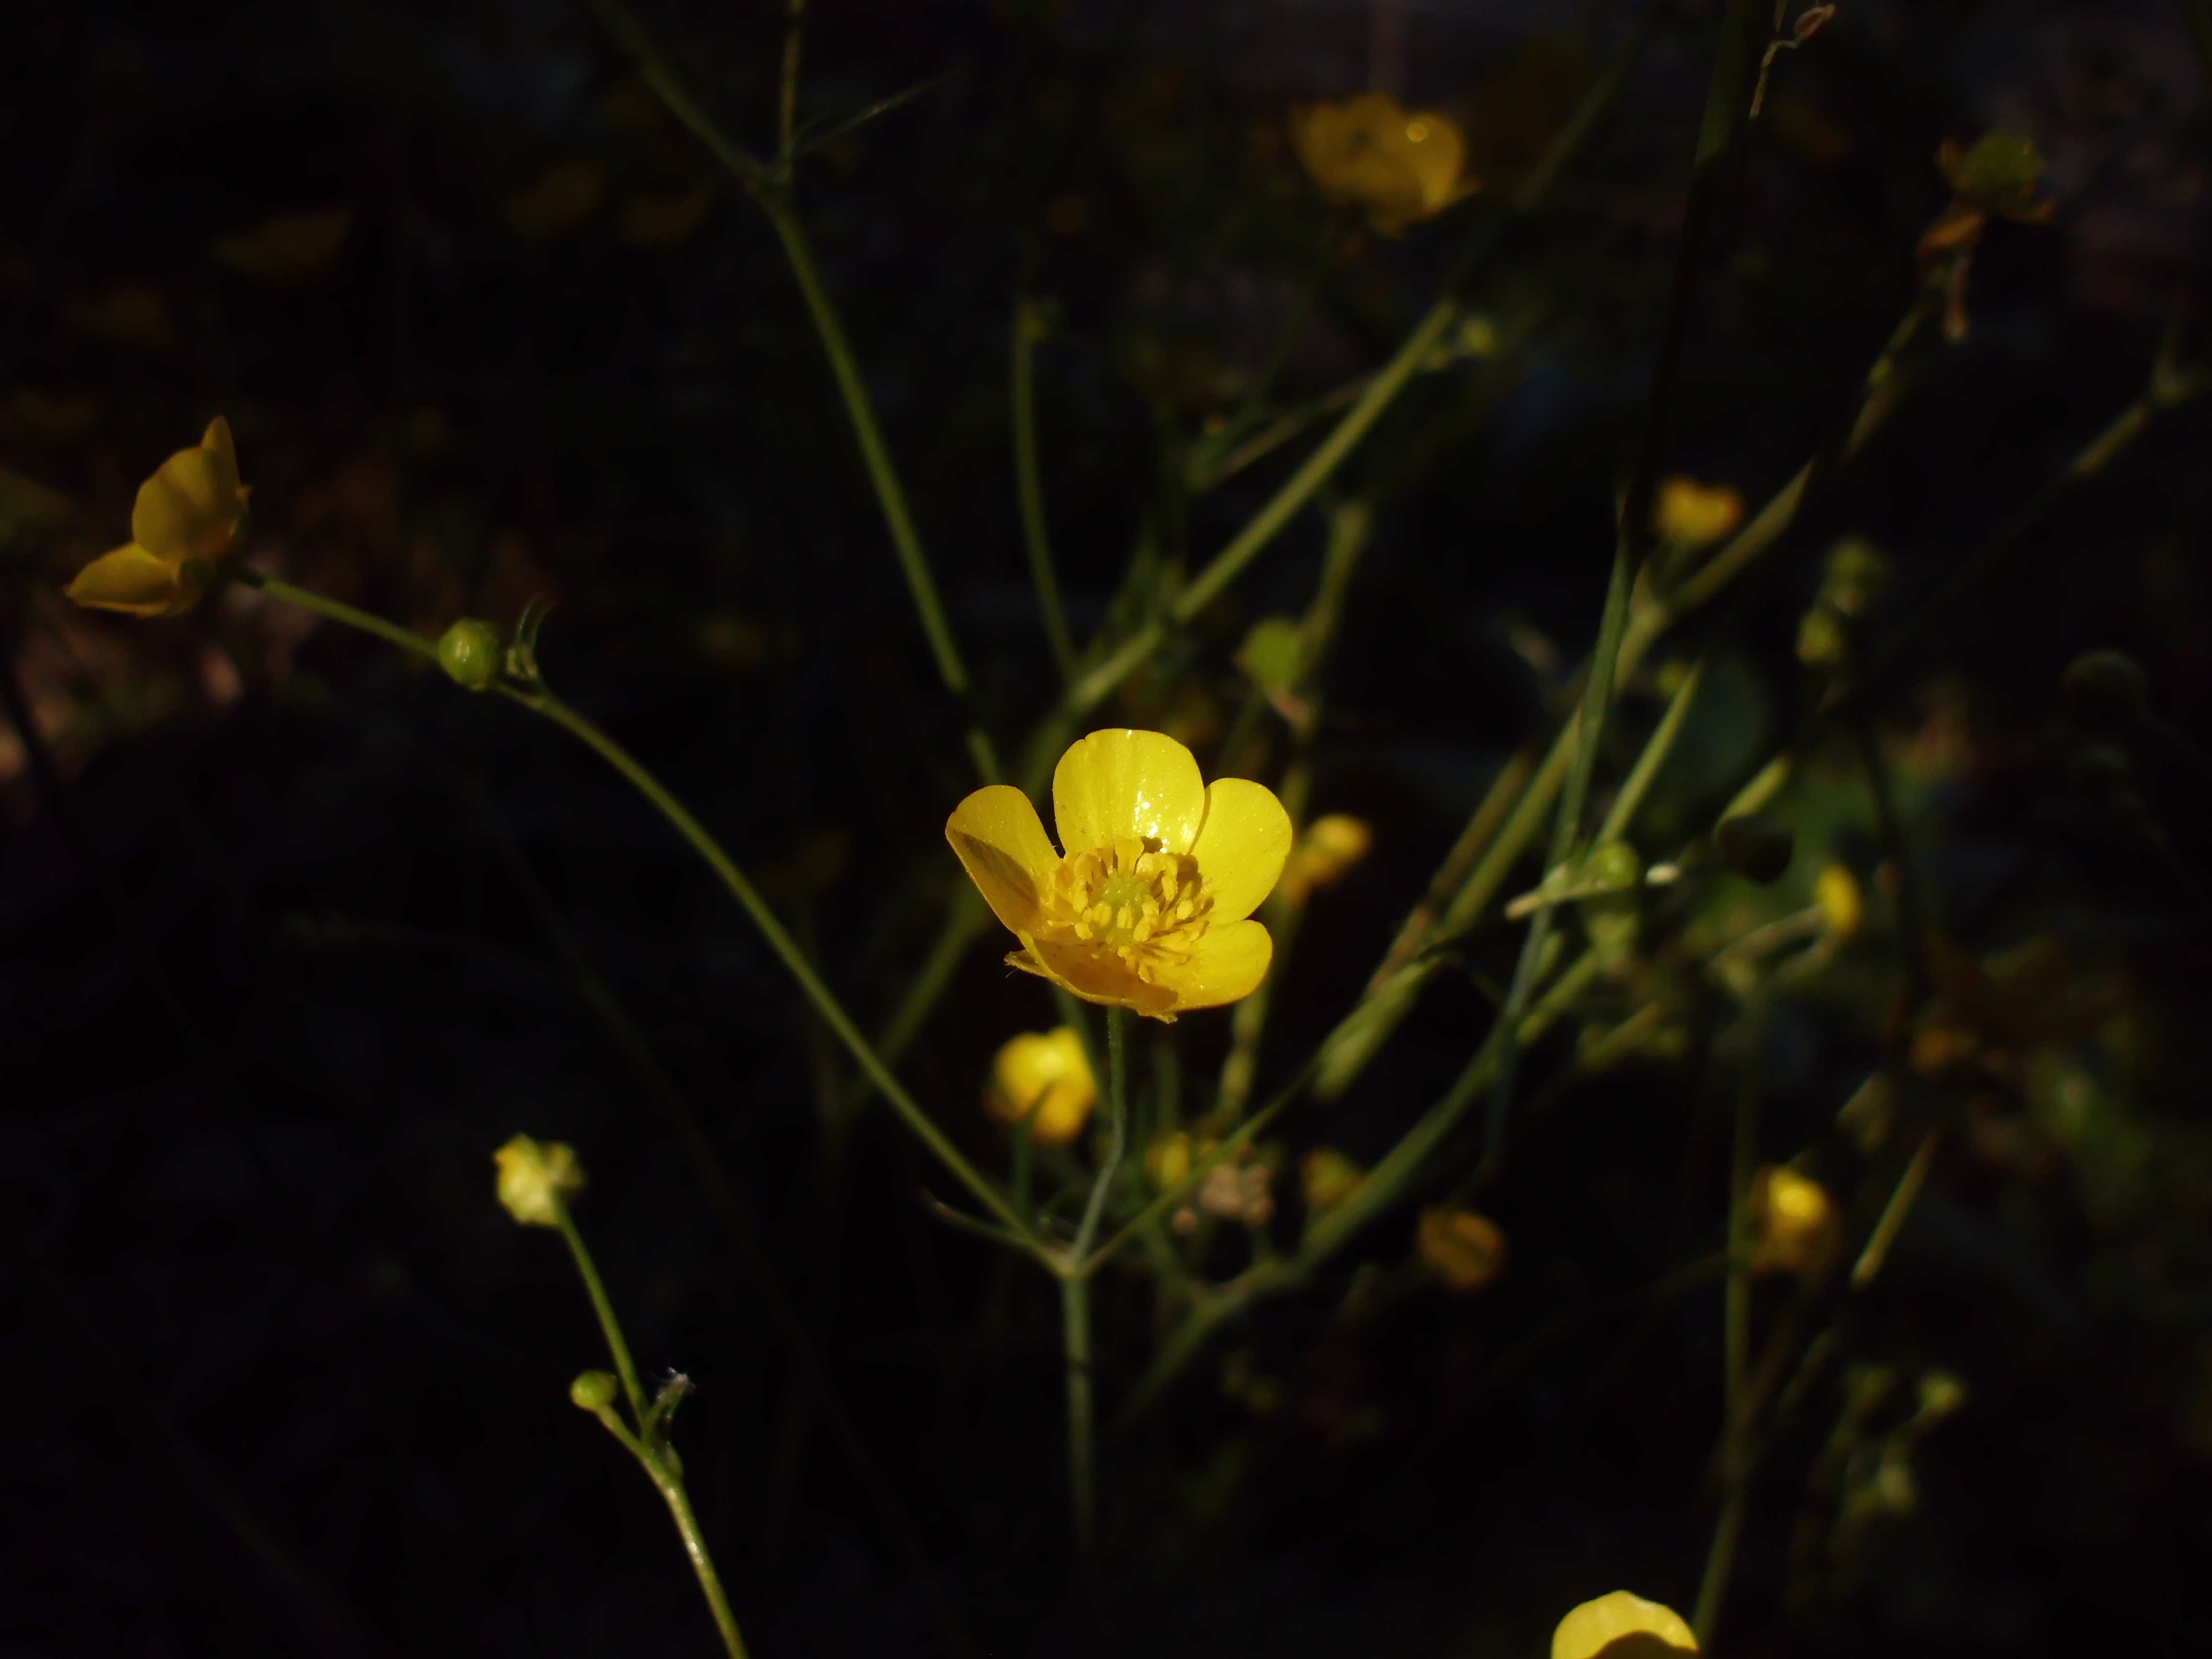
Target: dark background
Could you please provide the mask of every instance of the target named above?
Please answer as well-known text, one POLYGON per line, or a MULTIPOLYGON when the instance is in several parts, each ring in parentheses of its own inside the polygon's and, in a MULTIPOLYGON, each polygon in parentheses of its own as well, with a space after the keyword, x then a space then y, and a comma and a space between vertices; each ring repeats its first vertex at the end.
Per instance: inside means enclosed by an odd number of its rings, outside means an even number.
MULTIPOLYGON (((664 1513, 620 1449, 562 1399, 597 1334, 550 1234, 515 1227, 492 1201, 489 1152, 511 1133, 572 1141, 592 1175, 580 1213, 641 1359, 696 1380, 678 1434, 695 1495, 755 1650, 763 1655, 945 1651, 913 1553, 992 1653, 1086 1650, 1065 1541, 1057 1326, 1050 1285, 937 1225, 914 1200, 943 1187, 879 1111, 826 1168, 818 1087, 843 1085, 775 961, 693 857, 620 781, 549 726, 235 590, 159 624, 70 613, 55 591, 87 554, 123 539, 131 489, 215 412, 256 491, 248 558, 430 631, 551 598, 542 659, 569 700, 632 744, 757 872, 864 1024, 872 1028, 926 951, 957 878, 940 839, 969 786, 957 710, 940 694, 811 330, 763 219, 635 82, 580 4, 83 4, 12 21, 0 70, 0 463, 67 500, 4 525, 17 720, 0 727, 0 1653, 194 1655, 275 1651, 707 1652, 712 1638, 664 1513), (788 1358, 646 1077, 588 995, 573 944, 707 1126, 768 1253, 816 1318, 842 1407, 896 1498, 895 1519, 820 1425, 794 1456, 788 1358), (350 209, 343 246, 290 280, 257 277, 216 246, 276 216, 350 209), (550 169, 587 166, 597 198, 552 229, 515 205, 550 169), (624 228, 636 202, 701 202, 672 241, 624 228)), ((1881 715, 1913 793, 1915 851, 1937 921, 1974 949, 2054 931, 2124 963, 2135 988, 2124 1052, 2086 1060, 2111 1132, 2024 1172, 1962 1154, 1942 1164, 1850 1352, 1911 1376, 1940 1366, 1971 1392, 1917 1452, 1915 1497, 1808 1604, 1787 1552, 1838 1383, 1769 1451, 1723 1639, 1732 1653, 2202 1652, 2212 1415, 2204 1119, 2208 428, 2183 410, 2062 505, 1899 665, 1881 715), (2116 646, 2142 662, 2175 741, 2131 749, 2167 858, 2075 810, 2069 758, 2051 735, 2059 671, 2077 651, 2116 646)), ((1492 190, 1399 243, 1369 237, 1328 274, 1286 391, 1325 391, 1384 356, 1629 29, 1628 4, 1430 3, 1398 10, 1401 45, 1353 0, 817 1, 801 112, 827 125, 922 82, 911 101, 808 155, 799 189, 1003 750, 1050 692, 1007 460, 1006 331, 1017 291, 1057 304, 1039 363, 1042 446, 1060 567, 1079 634, 1103 617, 1139 523, 1194 567, 1287 469, 1255 469, 1186 512, 1162 512, 1164 456, 1266 359, 1329 224, 1288 151, 1291 103, 1396 80, 1462 121, 1492 190)), ((1620 1583, 1688 1609, 1715 1511, 1719 1291, 1616 1301, 1720 1245, 1727 1073, 1704 1046, 1557 1092, 1484 1204, 1513 1240, 1513 1271, 1468 1300, 1406 1282, 1412 1212, 1389 1217, 1310 1295, 1271 1304, 1129 1437, 1108 1443, 1107 1651, 1535 1653, 1565 1608, 1620 1583), (1349 1331, 1333 1316, 1360 1260, 1402 1292, 1349 1331), (1277 1395, 1270 1411, 1223 1386, 1232 1351, 1277 1395)), ((2179 3, 1861 0, 1784 58, 1777 101, 1716 230, 1666 465, 1738 484, 1755 505, 1820 443, 1912 289, 1912 249, 1947 188, 1932 164, 1996 122, 2033 134, 2051 161, 2057 222, 1997 226, 1976 260, 1965 343, 1939 354, 1873 450, 1759 568, 1724 620, 1699 619, 1723 651, 1662 807, 1709 817, 1802 713, 1793 653, 1822 550, 1860 534, 1894 561, 1892 620, 2140 391, 2176 297, 2205 184, 2205 85, 2179 3)), ((1402 398, 1346 472, 1389 485, 1328 675, 1316 807, 1376 824, 1375 856, 1320 897, 1279 994, 1263 1087, 1356 993, 1504 758, 1558 708, 1589 645, 1678 227, 1716 6, 1665 3, 1620 104, 1473 298, 1528 337, 1402 398)), ((1285 1121, 1291 1149, 1377 1156, 1450 1079, 1517 936, 1498 927, 1327 1114, 1285 1121)), ((1784 1003, 1772 1033, 1762 1154, 1779 1159, 1829 1133, 1877 1056, 1893 957, 1784 1003)), ((1242 630, 1306 603, 1318 567, 1308 514, 1166 660, 1102 716, 1209 737, 1243 696, 1230 657, 1242 630)), ((989 1054, 1053 1018, 981 944, 901 1075, 979 1159, 1001 1157, 974 1101, 989 1054)), ((747 143, 770 143, 780 8, 646 5, 642 21, 747 143)), ((1109 1274, 1100 1299, 1109 1416, 1149 1353, 1148 1291, 1109 1274)), ((1846 764, 1815 769, 1804 848, 1876 857, 1846 764)), ((1225 1019, 1177 1026, 1194 1079, 1218 1063, 1225 1019)), ((1621 724, 1646 730, 1658 705, 1631 687, 1621 724)))

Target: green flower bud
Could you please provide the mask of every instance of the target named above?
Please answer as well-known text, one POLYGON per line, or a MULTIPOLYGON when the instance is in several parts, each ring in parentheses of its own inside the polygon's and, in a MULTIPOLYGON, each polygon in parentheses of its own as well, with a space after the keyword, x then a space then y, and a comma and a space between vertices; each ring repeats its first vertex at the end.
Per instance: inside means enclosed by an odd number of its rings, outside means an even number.
POLYGON ((440 638, 436 649, 439 664, 455 683, 474 692, 489 688, 499 674, 504 644, 500 630, 489 622, 474 618, 461 618, 451 625, 440 638))
POLYGON ((1273 692, 1291 690, 1300 675, 1303 634, 1297 622, 1286 617, 1267 617, 1253 624, 1235 658, 1238 665, 1262 691, 1273 692))
POLYGON ((610 1407, 617 1395, 617 1380, 608 1371, 594 1370, 580 1373, 571 1383, 569 1395, 573 1404, 582 1409, 596 1413, 610 1407))
POLYGON ((2117 650, 2099 650, 2080 655, 2064 670, 2060 686, 2060 707, 2069 721, 2094 738, 2113 738, 2125 735, 2148 711, 2148 686, 2146 673, 2132 658, 2117 650))
POLYGON ((1714 848, 1722 862, 1731 871, 1762 886, 1776 881, 1788 868, 1794 853, 1794 835, 1790 827, 1764 814, 1747 813, 1723 820, 1713 831, 1714 848))
POLYGON ((1644 872, 1643 862, 1633 848, 1622 842, 1607 842, 1592 848, 1583 859, 1577 884, 1595 887, 1610 892, 1628 890, 1641 881, 1644 872))

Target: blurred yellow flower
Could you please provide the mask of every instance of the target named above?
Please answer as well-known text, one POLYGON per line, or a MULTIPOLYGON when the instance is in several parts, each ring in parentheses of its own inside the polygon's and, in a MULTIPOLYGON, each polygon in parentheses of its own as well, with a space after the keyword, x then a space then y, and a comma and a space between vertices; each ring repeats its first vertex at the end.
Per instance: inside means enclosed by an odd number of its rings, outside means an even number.
POLYGON ((1307 1152, 1301 1162, 1302 1188, 1306 1208, 1310 1213, 1318 1213, 1336 1206, 1358 1187, 1365 1173, 1360 1165, 1334 1148, 1319 1147, 1307 1152))
POLYGON ((1814 897, 1829 935, 1839 942, 1847 943, 1856 936, 1864 921, 1864 905, 1858 882, 1847 865, 1832 862, 1822 868, 1814 881, 1814 897))
POLYGON ((1373 842, 1373 830, 1364 820, 1349 815, 1330 814, 1314 820, 1301 836, 1283 881, 1286 892, 1301 896, 1312 890, 1332 886, 1366 856, 1373 842))
POLYGON ((1755 1273, 1814 1273, 1824 1268, 1842 1241, 1842 1218, 1829 1194, 1819 1182, 1786 1166, 1770 1166, 1759 1170, 1753 1192, 1754 1249, 1751 1269, 1755 1273))
POLYGON ((1375 229, 1394 236, 1413 223, 1432 217, 1478 189, 1479 181, 1463 177, 1467 149, 1460 128, 1449 118, 1432 111, 1407 111, 1388 94, 1367 91, 1345 102, 1323 102, 1293 109, 1291 122, 1291 139, 1300 160, 1322 194, 1331 203, 1364 207, 1375 229))
POLYGON ((149 617, 182 614, 198 602, 208 579, 207 565, 229 550, 239 532, 249 490, 240 483, 234 448, 228 422, 219 416, 210 424, 199 447, 178 452, 140 487, 133 510, 131 542, 100 556, 82 570, 66 590, 66 596, 81 605, 149 617))
POLYGON ((527 1135, 517 1134, 495 1152, 497 1199, 519 1224, 551 1227, 558 1225, 562 1205, 583 1189, 586 1176, 572 1147, 565 1143, 540 1143, 527 1135))
POLYGON ((1164 1190, 1177 1187, 1188 1176, 1196 1159, 1212 1153, 1213 1143, 1210 1140, 1195 1143, 1188 1133, 1177 1132, 1160 1138, 1146 1152, 1146 1167, 1156 1185, 1164 1190))
POLYGON ((313 275, 333 261, 349 236, 354 216, 352 208, 340 208, 319 212, 278 216, 264 222, 248 233, 217 240, 211 249, 217 262, 259 280, 278 283, 313 275))
POLYGON ((1098 1091, 1079 1034, 1073 1028, 1062 1026, 1048 1033, 1023 1033, 1003 1045, 994 1060, 992 1081, 984 1096, 987 1110, 998 1121, 1012 1127, 1027 1116, 1032 1135, 1040 1143, 1063 1146, 1078 1134, 1096 1103, 1098 1091))
POLYGON ((1495 1279, 1504 1266, 1506 1237, 1494 1222, 1474 1211, 1439 1206, 1423 1212, 1416 1234, 1419 1256, 1455 1291, 1468 1292, 1482 1289, 1495 1279))
POLYGON ((1698 1652, 1698 1644, 1687 1623, 1669 1607, 1620 1589, 1574 1607, 1555 1629, 1552 1647, 1553 1659, 1667 1659, 1671 1655, 1698 1652))
POLYGON ((1743 519, 1745 505, 1740 492, 1727 484, 1708 485, 1686 477, 1678 476, 1667 478, 1660 484, 1655 517, 1656 532, 1667 541, 1694 550, 1711 546, 1732 533, 1743 519))
POLYGON ((1232 778, 1204 784, 1191 751, 1160 732, 1120 729, 1090 733, 1063 754, 1053 777, 1054 809, 1064 854, 1055 851, 1030 799, 1012 786, 990 785, 966 797, 946 821, 946 838, 995 915, 1022 942, 1008 964, 1048 979, 1085 1000, 1170 1021, 1182 1011, 1232 1003, 1249 994, 1264 978, 1273 954, 1268 932, 1249 916, 1275 887, 1291 848, 1291 824, 1279 800, 1263 785, 1232 778))

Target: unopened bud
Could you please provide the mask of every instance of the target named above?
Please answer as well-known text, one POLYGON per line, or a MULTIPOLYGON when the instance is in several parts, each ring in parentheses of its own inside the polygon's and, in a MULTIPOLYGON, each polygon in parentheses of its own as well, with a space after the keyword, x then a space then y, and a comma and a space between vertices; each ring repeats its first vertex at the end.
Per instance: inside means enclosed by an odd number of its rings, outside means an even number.
POLYGON ((596 1413, 610 1407, 617 1396, 618 1381, 608 1371, 594 1370, 583 1372, 574 1378, 570 1386, 569 1396, 573 1404, 584 1410, 596 1413))
POLYGON ((465 617, 453 623, 438 640, 436 650, 439 665, 456 684, 476 692, 488 689, 498 677, 504 643, 500 631, 492 623, 480 619, 465 617))

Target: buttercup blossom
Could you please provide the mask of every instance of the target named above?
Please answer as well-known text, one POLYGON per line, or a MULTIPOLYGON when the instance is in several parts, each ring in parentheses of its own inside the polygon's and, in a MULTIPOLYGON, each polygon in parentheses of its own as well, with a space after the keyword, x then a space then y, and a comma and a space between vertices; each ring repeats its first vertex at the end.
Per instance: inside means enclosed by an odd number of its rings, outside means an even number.
POLYGON ((1088 1000, 1170 1022, 1181 1012, 1236 1002, 1258 988, 1272 959, 1272 940, 1263 926, 1248 919, 1278 883, 1291 844, 1291 823, 1279 800, 1263 785, 1232 778, 1205 785, 1190 750, 1160 732, 1119 729, 1091 733, 1062 756, 1053 779, 1054 811, 1063 852, 1055 850, 1028 797, 1009 785, 990 785, 967 796, 946 821, 946 838, 993 911, 1022 943, 1006 960, 1088 1000))
POLYGON ((1659 487, 1655 518, 1656 530, 1665 540, 1695 550, 1711 546, 1733 532, 1744 517, 1745 504, 1740 492, 1727 484, 1708 485, 1685 476, 1667 477, 1659 487))
POLYGON ((1324 102, 1293 110, 1291 125, 1293 143, 1300 160, 1327 200, 1364 208, 1376 229, 1394 236, 1412 223, 1432 217, 1478 188, 1477 181, 1463 178, 1466 144, 1456 123, 1435 111, 1408 111, 1387 94, 1368 91, 1344 102, 1324 102))
POLYGON ((517 1134, 495 1152, 497 1199, 519 1224, 551 1227, 559 1224, 559 1206, 584 1188, 586 1176, 572 1147, 565 1143, 540 1143, 527 1135, 517 1134))
POLYGON ((1297 897, 1334 884, 1366 856, 1373 842, 1373 830, 1364 820, 1349 815, 1330 814, 1314 820, 1301 836, 1283 881, 1285 896, 1297 897))
POLYGON ((1753 1273, 1815 1273, 1826 1265, 1842 1243, 1842 1218, 1828 1192, 1817 1182, 1785 1165, 1767 1167, 1759 1171, 1753 1192, 1754 1233, 1753 1273))
POLYGON ((1065 1145, 1079 1133, 1096 1103, 1098 1091, 1078 1031, 1064 1025, 1048 1033, 1023 1033, 1004 1044, 994 1059, 992 1082, 984 1097, 987 1109, 994 1118, 1012 1127, 1027 1116, 1031 1134, 1039 1143, 1065 1145))
POLYGON ((1454 1291, 1468 1292, 1480 1290, 1495 1279, 1505 1264, 1506 1240, 1501 1229, 1487 1218, 1470 1210, 1441 1207, 1426 1210, 1420 1218, 1416 1238, 1419 1255, 1454 1291))
POLYGON ((1698 1647, 1688 1623, 1669 1607, 1619 1589, 1573 1608, 1556 1627, 1552 1646, 1553 1659, 1666 1659, 1678 1654, 1696 1654, 1698 1647))
POLYGON ((65 592, 78 605, 145 617, 173 616, 191 609, 205 588, 205 565, 230 550, 240 527, 249 489, 240 483, 233 439, 226 421, 219 416, 210 424, 199 447, 178 452, 140 487, 133 509, 131 542, 100 556, 81 571, 65 592))

